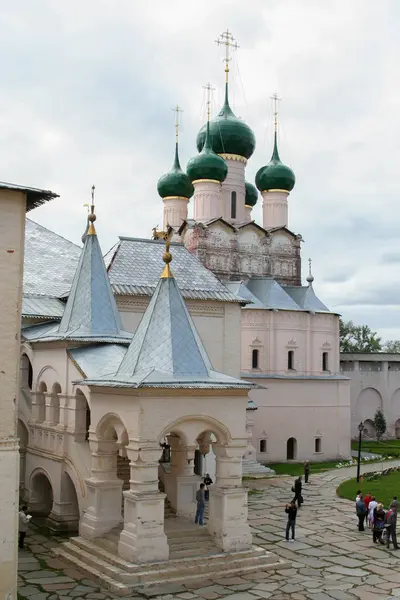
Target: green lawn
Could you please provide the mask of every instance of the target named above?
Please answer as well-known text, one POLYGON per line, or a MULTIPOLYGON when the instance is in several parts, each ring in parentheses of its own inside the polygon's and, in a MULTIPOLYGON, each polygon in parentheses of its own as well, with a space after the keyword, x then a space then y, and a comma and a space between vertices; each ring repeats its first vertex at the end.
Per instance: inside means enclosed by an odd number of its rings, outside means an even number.
MULTIPOLYGON (((361 446, 361 450, 367 452, 383 455, 389 455, 395 457, 400 457, 400 440, 385 440, 380 442, 374 441, 366 441, 368 440, 362 442, 361 446)), ((358 450, 358 441, 352 441, 351 446, 353 450, 358 450)))
POLYGON ((400 472, 394 472, 385 476, 379 477, 375 480, 371 481, 361 481, 357 483, 356 479, 347 480, 340 485, 337 489, 337 495, 340 497, 355 501, 358 489, 361 489, 365 495, 368 491, 379 501, 383 503, 385 508, 388 508, 393 497, 396 495, 400 497, 400 472))
MULTIPOLYGON (((274 470, 278 474, 282 474, 291 475, 295 476, 304 475, 304 463, 271 463, 265 465, 274 470)), ((310 476, 311 477, 313 473, 318 473, 326 471, 335 468, 339 461, 327 461, 325 462, 319 462, 311 463, 311 467, 310 476)))

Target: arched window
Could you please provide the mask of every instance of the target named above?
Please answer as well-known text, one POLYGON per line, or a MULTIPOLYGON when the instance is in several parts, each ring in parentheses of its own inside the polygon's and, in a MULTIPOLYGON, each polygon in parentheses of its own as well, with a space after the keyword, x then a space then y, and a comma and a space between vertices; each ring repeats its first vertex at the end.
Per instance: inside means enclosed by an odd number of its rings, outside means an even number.
POLYGON ((292 350, 288 351, 288 367, 287 365, 288 370, 294 370, 294 352, 295 351, 292 350))
POLYGON ((329 352, 323 352, 322 355, 322 369, 323 371, 327 371, 329 370, 328 353, 329 352))
POLYGON ((259 367, 259 350, 257 349, 253 349, 252 352, 252 369, 258 369, 259 367))
POLYGON ((234 219, 236 218, 237 206, 236 208, 237 200, 237 196, 236 191, 232 191, 231 194, 231 218, 234 219))
POLYGON ((262 453, 266 453, 267 451, 267 441, 266 439, 263 439, 259 440, 259 452, 262 453))

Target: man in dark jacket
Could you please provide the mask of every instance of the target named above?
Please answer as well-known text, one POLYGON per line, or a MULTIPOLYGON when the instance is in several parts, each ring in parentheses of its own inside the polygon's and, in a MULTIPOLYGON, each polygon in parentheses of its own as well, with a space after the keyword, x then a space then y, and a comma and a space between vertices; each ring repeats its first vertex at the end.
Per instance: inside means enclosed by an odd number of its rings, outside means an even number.
POLYGON ((309 483, 310 467, 310 462, 308 459, 305 463, 304 468, 305 484, 309 483))
POLYGON ((397 550, 398 549, 396 528, 397 524, 397 499, 391 503, 390 508, 386 516, 386 545, 388 549, 390 546, 390 539, 393 543, 393 549, 397 550))
POLYGON ((358 530, 361 531, 365 531, 364 527, 364 523, 365 517, 367 510, 362 493, 360 493, 356 502, 356 513, 359 521, 358 524, 358 530))
POLYGON ((300 508, 302 503, 303 503, 302 492, 302 479, 300 475, 295 481, 292 490, 295 494, 295 496, 293 502, 297 502, 298 508, 300 508))
POLYGON ((296 505, 294 501, 290 502, 292 503, 286 505, 285 511, 288 515, 288 519, 286 527, 286 541, 289 541, 289 537, 290 529, 292 534, 291 541, 294 542, 295 538, 295 525, 296 521, 297 511, 296 505))

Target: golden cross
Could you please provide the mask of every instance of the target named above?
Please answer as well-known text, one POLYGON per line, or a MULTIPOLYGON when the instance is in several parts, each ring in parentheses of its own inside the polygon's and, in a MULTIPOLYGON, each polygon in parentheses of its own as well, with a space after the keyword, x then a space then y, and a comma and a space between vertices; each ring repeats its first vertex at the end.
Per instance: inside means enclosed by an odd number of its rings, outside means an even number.
POLYGON ((230 33, 228 29, 222 33, 216 41, 217 45, 225 45, 225 58, 223 59, 225 63, 226 83, 228 83, 229 63, 231 60, 230 52, 230 48, 237 50, 239 46, 231 33, 230 33))
POLYGON ((176 143, 178 143, 179 129, 180 124, 180 120, 179 115, 184 111, 179 107, 178 103, 172 110, 176 113, 175 120, 176 141, 176 143))
POLYGON ((277 93, 275 93, 270 97, 273 102, 273 106, 274 124, 274 130, 277 131, 278 115, 278 101, 279 103, 282 99, 278 97, 277 93))
POLYGON ((207 113, 208 121, 210 120, 211 110, 211 102, 212 92, 215 91, 215 88, 213 88, 211 83, 206 84, 208 85, 203 86, 203 89, 207 90, 207 113))

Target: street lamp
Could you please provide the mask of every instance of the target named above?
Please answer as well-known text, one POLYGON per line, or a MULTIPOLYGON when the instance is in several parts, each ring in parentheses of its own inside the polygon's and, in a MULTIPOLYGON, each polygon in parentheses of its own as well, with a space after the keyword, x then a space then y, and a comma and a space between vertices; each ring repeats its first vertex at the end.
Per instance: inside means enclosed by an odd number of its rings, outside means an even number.
POLYGON ((361 453, 361 449, 362 435, 364 428, 362 421, 358 426, 359 436, 358 451, 357 470, 357 482, 359 482, 360 478, 360 469, 361 453))

